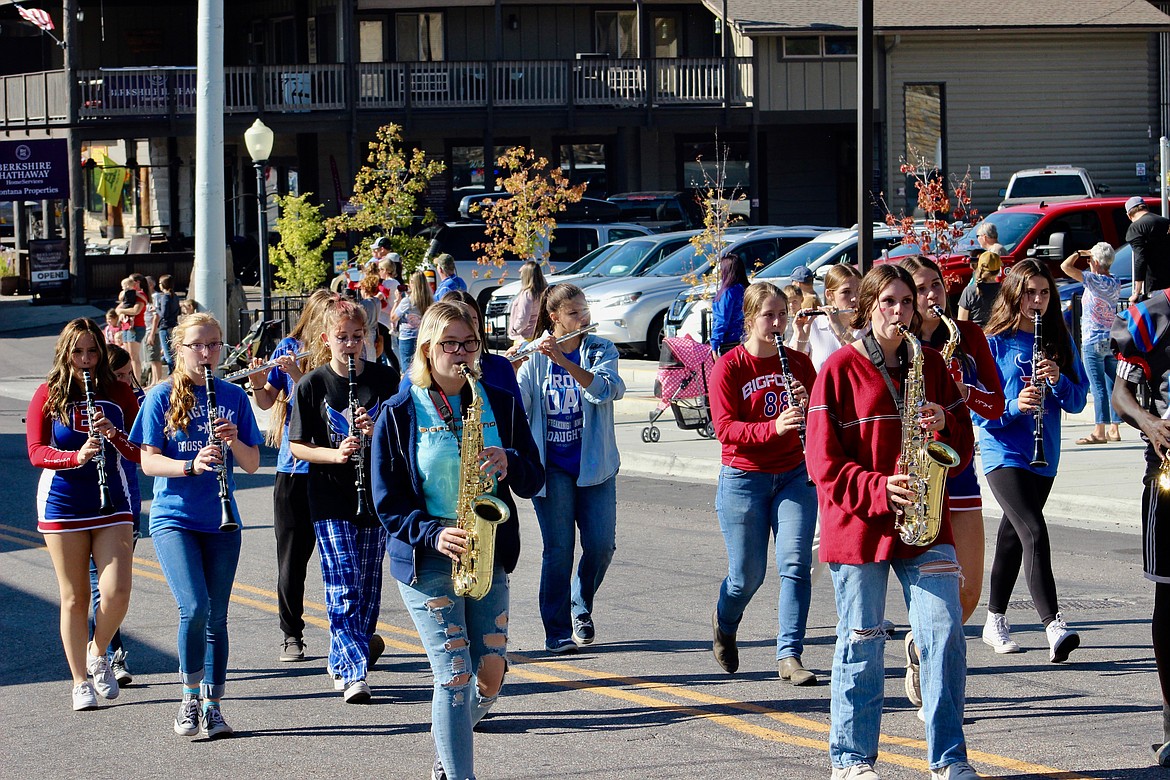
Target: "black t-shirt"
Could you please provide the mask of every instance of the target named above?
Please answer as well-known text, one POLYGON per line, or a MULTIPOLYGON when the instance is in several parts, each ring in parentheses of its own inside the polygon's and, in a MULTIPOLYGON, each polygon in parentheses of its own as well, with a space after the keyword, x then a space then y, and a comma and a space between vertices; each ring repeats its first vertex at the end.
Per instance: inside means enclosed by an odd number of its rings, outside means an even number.
POLYGON ((1147 213, 1129 226, 1125 239, 1133 247, 1133 278, 1138 281, 1144 281, 1146 295, 1156 290, 1170 288, 1170 220, 1152 213, 1147 213))
MULTIPOLYGON (((347 376, 338 376, 327 363, 311 371, 297 383, 288 432, 290 442, 302 442, 335 449, 350 433, 349 385, 347 376)), ((310 516, 313 520, 336 519, 350 520, 363 527, 375 527, 379 525, 370 491, 370 455, 367 447, 364 472, 366 501, 371 513, 366 517, 357 520, 356 464, 309 464, 308 492, 310 516)), ((364 361, 364 369, 356 377, 356 396, 359 406, 364 407, 376 423, 383 403, 396 393, 400 375, 392 368, 364 361)))

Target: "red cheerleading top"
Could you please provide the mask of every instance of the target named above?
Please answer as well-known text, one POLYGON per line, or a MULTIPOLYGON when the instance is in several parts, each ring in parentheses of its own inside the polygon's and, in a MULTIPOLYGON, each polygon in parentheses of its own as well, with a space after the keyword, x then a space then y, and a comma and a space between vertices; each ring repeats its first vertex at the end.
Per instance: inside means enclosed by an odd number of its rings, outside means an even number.
MULTIPOLYGON (((887 503, 886 476, 894 474, 902 442, 901 418, 895 401, 878 368, 852 345, 837 350, 823 366, 811 397, 807 433, 807 460, 809 472, 817 486, 821 529, 820 560, 826 563, 860 564, 919 556, 927 548, 903 544, 895 527, 895 515, 887 503)), ((973 455, 973 434, 969 415, 940 355, 930 348, 923 348, 924 396, 944 408, 947 422, 937 437, 956 450, 961 459, 953 474, 965 468, 973 455)), ((942 527, 935 544, 954 544, 945 500, 942 527)))
POLYGON ((130 484, 121 463, 122 457, 139 464, 141 451, 127 437, 126 431, 132 426, 138 412, 138 404, 130 386, 116 381, 108 393, 95 393, 95 403, 119 431, 113 440, 105 440, 105 472, 114 507, 112 514, 102 516, 96 458, 79 467, 79 451, 91 434, 84 400, 67 403, 66 423, 54 417, 46 407, 48 392, 47 383, 38 387, 30 403, 26 419, 26 442, 31 465, 43 469, 37 493, 38 532, 45 533, 91 530, 133 521, 130 484))
MULTIPOLYGON (((790 405, 781 377, 779 356, 758 358, 751 355, 741 344, 718 359, 709 383, 709 398, 716 435, 722 445, 722 464, 746 471, 772 473, 783 473, 797 468, 805 459, 798 433, 794 430, 780 436, 775 429, 775 418, 790 405)), ((805 386, 810 395, 817 375, 811 359, 805 354, 789 348, 787 352, 790 369, 795 379, 805 386)))

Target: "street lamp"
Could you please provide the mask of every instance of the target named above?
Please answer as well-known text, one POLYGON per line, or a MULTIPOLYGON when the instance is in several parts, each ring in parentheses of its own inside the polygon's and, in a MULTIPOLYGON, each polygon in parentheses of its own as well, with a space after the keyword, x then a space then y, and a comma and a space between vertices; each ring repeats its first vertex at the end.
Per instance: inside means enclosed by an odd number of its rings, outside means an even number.
POLYGON ((270 285, 268 259, 267 195, 265 177, 265 170, 274 142, 274 133, 258 118, 244 134, 244 141, 254 165, 257 176, 259 247, 259 254, 261 297, 261 309, 263 321, 267 321, 270 316, 270 285))

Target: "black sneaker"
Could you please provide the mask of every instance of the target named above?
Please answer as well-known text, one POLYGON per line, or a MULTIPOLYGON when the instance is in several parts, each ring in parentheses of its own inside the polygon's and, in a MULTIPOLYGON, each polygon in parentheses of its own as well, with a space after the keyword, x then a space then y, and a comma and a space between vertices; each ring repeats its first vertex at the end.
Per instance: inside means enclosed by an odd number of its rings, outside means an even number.
POLYGON ((200 722, 200 727, 208 739, 215 739, 226 736, 231 736, 234 732, 224 719, 219 705, 205 703, 200 722))
POLYGON ((576 642, 571 638, 564 638, 566 639, 550 640, 546 641, 546 651, 550 653, 559 655, 568 654, 574 654, 578 652, 578 647, 576 642))
POLYGON ((732 674, 738 670, 739 664, 738 648, 736 642, 735 634, 726 634, 719 628, 717 610, 712 614, 713 638, 713 651, 716 661, 725 672, 732 674))
POLYGON ((384 652, 385 648, 385 640, 379 635, 375 633, 371 635, 369 646, 368 664, 368 668, 372 668, 384 652))
POLYGON ((279 656, 279 661, 284 662, 298 662, 305 660, 304 649, 304 644, 302 638, 290 637, 285 637, 282 651, 279 656))
POLYGON ((582 646, 592 644, 595 638, 595 628, 590 614, 583 614, 573 619, 573 630, 572 639, 577 645, 582 646))

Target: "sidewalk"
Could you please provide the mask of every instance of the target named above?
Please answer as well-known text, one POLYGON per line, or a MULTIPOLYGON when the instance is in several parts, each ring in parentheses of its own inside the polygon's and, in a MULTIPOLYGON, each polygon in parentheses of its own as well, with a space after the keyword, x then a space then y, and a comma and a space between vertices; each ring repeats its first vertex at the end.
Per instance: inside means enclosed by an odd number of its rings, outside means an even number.
MULTIPOLYGON (((1075 446, 1075 440, 1088 434, 1093 424, 1092 401, 1080 414, 1065 416, 1062 426, 1062 448, 1060 464, 1052 493, 1046 505, 1046 516, 1072 526, 1134 532, 1140 529, 1140 520, 1144 445, 1135 429, 1122 425, 1123 442, 1106 445, 1075 446)), ((623 359, 620 364, 620 372, 627 385, 626 397, 616 403, 617 437, 623 472, 659 478, 716 483, 721 462, 719 442, 700 438, 697 432, 679 430, 669 407, 657 423, 661 438, 657 443, 643 443, 641 433, 658 402, 653 395, 654 378, 658 367, 655 362, 623 359)), ((985 515, 998 515, 1001 511, 980 472, 985 515)))
POLYGON ((33 305, 31 295, 0 297, 0 334, 7 336, 16 332, 64 324, 78 317, 87 317, 96 319, 99 323, 104 324, 105 311, 89 305, 33 305))

